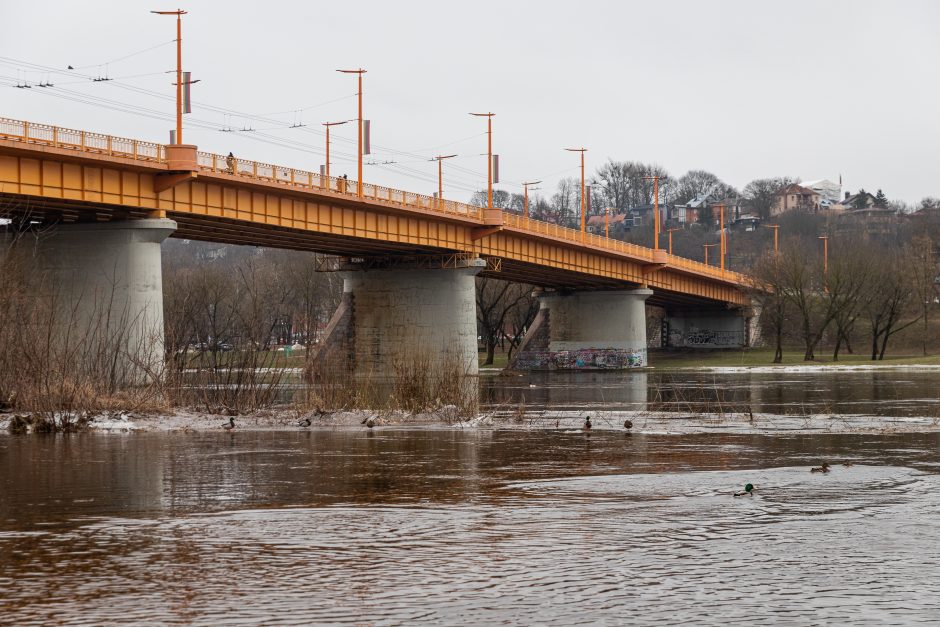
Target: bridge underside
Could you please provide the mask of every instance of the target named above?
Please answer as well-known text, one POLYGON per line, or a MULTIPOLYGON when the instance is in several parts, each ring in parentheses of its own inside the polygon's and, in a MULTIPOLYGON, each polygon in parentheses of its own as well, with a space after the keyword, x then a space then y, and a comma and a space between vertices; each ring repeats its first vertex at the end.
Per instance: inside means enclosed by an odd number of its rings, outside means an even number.
MULTIPOLYGON (((426 258, 432 266, 437 258, 443 265, 455 254, 453 249, 350 236, 346 234, 304 230, 252 221, 182 212, 168 211, 164 214, 179 225, 171 237, 218 243, 298 250, 343 257, 372 259, 381 265, 385 259, 391 266, 396 260, 412 264, 420 258, 426 258)), ((9 217, 20 228, 46 228, 59 224, 100 223, 153 217, 154 211, 150 209, 58 198, 50 198, 0 192, 0 217, 9 217)), ((620 278, 600 276, 481 252, 480 256, 491 261, 480 275, 562 291, 619 290, 641 286, 641 282, 626 282, 620 278)), ((650 305, 668 308, 688 308, 727 311, 728 303, 678 292, 656 285, 654 292, 647 301, 650 305)))

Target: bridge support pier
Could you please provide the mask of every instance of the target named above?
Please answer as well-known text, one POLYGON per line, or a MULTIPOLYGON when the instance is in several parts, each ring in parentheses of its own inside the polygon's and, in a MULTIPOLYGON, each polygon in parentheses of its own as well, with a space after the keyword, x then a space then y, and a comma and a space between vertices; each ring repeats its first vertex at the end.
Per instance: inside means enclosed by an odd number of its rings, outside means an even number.
POLYGON ((166 218, 57 225, 37 238, 35 253, 41 284, 39 288, 54 307, 60 342, 81 343, 90 360, 110 360, 113 380, 118 385, 141 384, 162 373, 164 362, 164 331, 161 244, 176 228, 175 222, 166 218))
POLYGON ((759 331, 756 312, 750 309, 719 311, 684 311, 668 312, 663 320, 662 346, 673 348, 739 348, 751 346, 758 340, 759 331))
POLYGON ((632 290, 560 293, 546 292, 539 295, 540 309, 511 366, 521 370, 579 370, 624 369, 647 366, 647 356, 645 301, 653 292, 647 288, 632 290))
POLYGON ((403 376, 403 370, 444 375, 478 375, 478 358, 475 275, 485 267, 485 260, 471 259, 459 262, 456 267, 429 269, 425 267, 397 267, 393 269, 358 270, 350 263, 343 271, 344 289, 342 302, 330 322, 317 354, 317 367, 322 371, 344 371, 379 379, 403 376))

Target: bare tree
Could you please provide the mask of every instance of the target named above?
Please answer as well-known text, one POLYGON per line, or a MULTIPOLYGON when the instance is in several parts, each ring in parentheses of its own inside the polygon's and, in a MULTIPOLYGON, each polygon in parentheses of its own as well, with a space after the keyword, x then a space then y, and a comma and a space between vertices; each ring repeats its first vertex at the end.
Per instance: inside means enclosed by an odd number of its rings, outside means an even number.
POLYGON ((794 308, 799 318, 799 326, 805 349, 804 360, 811 361, 815 359, 815 349, 822 338, 825 331, 834 319, 838 300, 827 296, 823 269, 818 256, 810 256, 808 260, 805 251, 793 242, 789 242, 781 251, 779 264, 780 280, 784 295, 794 308))
POLYGON ((886 251, 881 254, 871 273, 871 295, 866 301, 865 310, 870 322, 872 345, 871 360, 883 360, 888 342, 892 336, 916 323, 921 316, 903 322, 904 315, 909 310, 916 293, 901 254, 896 251, 886 251))
POLYGON ((531 309, 532 286, 485 277, 479 277, 477 281, 477 317, 480 333, 486 346, 487 353, 484 365, 492 364, 495 356, 495 347, 504 336, 507 322, 516 308, 531 309))
POLYGON ((851 353, 851 334, 856 322, 861 315, 865 302, 865 297, 871 293, 871 273, 873 258, 865 248, 842 241, 836 240, 833 247, 833 253, 829 267, 825 292, 831 304, 836 335, 833 353, 833 360, 838 361, 840 349, 844 344, 851 353))
POLYGON ((776 195, 779 190, 792 183, 796 182, 796 178, 786 177, 772 177, 774 178, 756 179, 748 183, 743 190, 743 195, 747 200, 750 205, 761 219, 768 219, 771 215, 773 207, 776 202, 776 195))
POLYGON ((725 183, 715 174, 702 170, 691 170, 677 180, 674 202, 685 203, 699 196, 709 192, 718 197, 737 196, 737 190, 725 183))
POLYGON ((786 296, 787 287, 783 280, 780 255, 770 252, 760 258, 753 268, 753 276, 754 282, 750 291, 752 298, 758 302, 761 308, 761 320, 765 328, 769 330, 774 342, 774 356, 773 363, 778 364, 782 362, 783 354, 783 334, 788 322, 789 308, 789 301, 786 296))
POLYGON ((918 302, 921 308, 921 319, 923 323, 922 342, 922 348, 924 357, 928 354, 929 335, 929 316, 937 295, 936 288, 937 266, 932 241, 928 235, 921 235, 915 237, 905 251, 904 260, 918 302))

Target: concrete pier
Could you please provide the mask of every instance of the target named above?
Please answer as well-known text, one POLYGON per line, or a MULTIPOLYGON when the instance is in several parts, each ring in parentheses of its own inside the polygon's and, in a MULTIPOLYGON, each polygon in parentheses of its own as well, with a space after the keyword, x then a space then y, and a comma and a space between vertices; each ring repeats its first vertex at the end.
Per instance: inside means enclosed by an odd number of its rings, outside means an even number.
POLYGON ((398 267, 394 269, 344 270, 344 291, 342 303, 330 322, 317 357, 319 367, 345 370, 360 375, 384 377, 393 375, 397 369, 419 368, 446 373, 478 375, 478 354, 475 285, 474 277, 485 265, 485 260, 473 259, 451 268, 398 267))
POLYGON ((43 290, 57 309, 57 323, 60 341, 81 342, 92 352, 107 345, 119 356, 113 370, 116 384, 144 383, 151 376, 162 372, 164 357, 164 333, 161 244, 176 228, 176 223, 168 219, 142 219, 101 223, 84 223, 57 225, 37 238, 35 256, 43 290))
POLYGON ((664 319, 664 346, 674 348, 738 348, 752 345, 758 334, 757 317, 752 311, 743 309, 722 311, 693 311, 669 312, 664 319))
POLYGON ((653 292, 648 289, 562 293, 548 292, 540 294, 540 310, 511 366, 521 370, 568 370, 623 369, 647 366, 647 354, 645 301, 653 292))

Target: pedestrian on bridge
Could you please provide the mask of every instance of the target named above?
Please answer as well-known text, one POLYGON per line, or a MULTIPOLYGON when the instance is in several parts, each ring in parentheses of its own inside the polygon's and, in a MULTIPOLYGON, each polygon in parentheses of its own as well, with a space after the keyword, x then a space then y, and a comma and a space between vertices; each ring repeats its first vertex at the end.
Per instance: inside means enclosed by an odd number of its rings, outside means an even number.
POLYGON ((232 152, 229 153, 226 159, 226 163, 229 174, 236 174, 236 160, 232 152))

